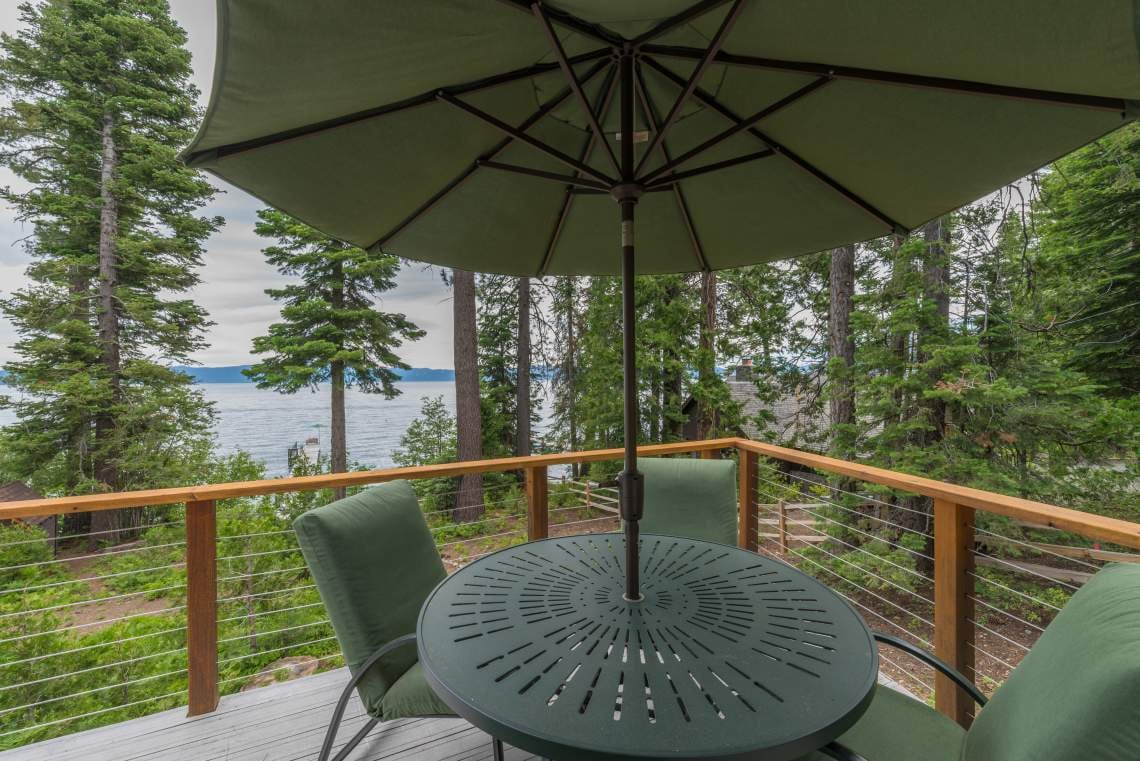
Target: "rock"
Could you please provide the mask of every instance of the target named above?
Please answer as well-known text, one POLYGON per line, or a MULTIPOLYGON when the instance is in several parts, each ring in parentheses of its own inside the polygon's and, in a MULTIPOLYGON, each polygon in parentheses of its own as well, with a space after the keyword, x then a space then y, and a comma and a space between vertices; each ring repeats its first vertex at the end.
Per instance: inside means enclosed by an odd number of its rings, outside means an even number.
POLYGON ((299 678, 315 674, 319 667, 319 660, 311 656, 293 656, 279 659, 273 662, 243 685, 239 691, 244 692, 280 682, 299 678))

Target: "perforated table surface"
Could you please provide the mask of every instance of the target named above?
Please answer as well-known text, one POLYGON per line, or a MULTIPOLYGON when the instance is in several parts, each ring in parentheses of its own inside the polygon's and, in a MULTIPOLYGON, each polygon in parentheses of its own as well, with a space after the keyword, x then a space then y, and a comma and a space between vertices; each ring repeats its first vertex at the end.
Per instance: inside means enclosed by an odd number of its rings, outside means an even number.
POLYGON ((441 583, 423 604, 418 625, 419 658, 429 684, 454 711, 488 733, 512 745, 560 761, 575 759, 794 759, 826 744, 851 726, 870 702, 879 660, 868 628, 846 603, 820 583, 786 564, 726 545, 666 536, 641 536, 642 602, 623 600, 624 538, 617 533, 554 538, 511 547, 473 562, 441 583))

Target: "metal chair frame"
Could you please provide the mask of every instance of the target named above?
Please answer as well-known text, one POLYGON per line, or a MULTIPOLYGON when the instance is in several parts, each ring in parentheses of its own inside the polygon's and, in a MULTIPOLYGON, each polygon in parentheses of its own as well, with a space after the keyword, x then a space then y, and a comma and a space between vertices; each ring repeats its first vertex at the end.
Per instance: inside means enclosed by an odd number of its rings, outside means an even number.
MULTIPOLYGON (((876 641, 899 649, 925 663, 952 680, 955 684, 966 692, 980 706, 985 706, 988 700, 972 681, 941 659, 907 641, 892 635, 872 631, 873 637, 876 641)), ((869 761, 862 756, 836 741, 834 741, 820 749, 821 753, 837 761, 869 761)))
MULTIPOLYGON (((416 634, 409 634, 394 639, 378 649, 365 661, 352 677, 342 692, 334 709, 317 761, 343 761, 382 719, 371 718, 346 744, 335 756, 330 757, 335 738, 352 693, 362 678, 381 657, 396 649, 416 642, 416 634)), ((504 752, 502 742, 497 739, 492 739, 492 746, 495 761, 504 761, 504 752)), ((456 718, 449 714, 424 715, 424 718, 456 718)))

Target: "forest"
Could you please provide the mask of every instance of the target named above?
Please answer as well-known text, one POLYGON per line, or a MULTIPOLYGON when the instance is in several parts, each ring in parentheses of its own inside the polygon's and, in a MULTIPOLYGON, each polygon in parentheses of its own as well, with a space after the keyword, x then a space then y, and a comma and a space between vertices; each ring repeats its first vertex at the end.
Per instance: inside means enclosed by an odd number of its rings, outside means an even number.
MULTIPOLYGON (((712 273, 641 276, 637 282, 639 438, 648 444, 736 434, 1132 521, 1140 519, 1140 126, 1132 124, 920 229, 790 260, 712 273)), ((189 297, 222 219, 204 213, 217 189, 177 159, 202 117, 185 37, 163 0, 77 0, 22 4, 20 31, 0 38, 0 164, 21 181, 3 190, 3 201, 26 226, 27 285, 4 294, 0 314, 18 333, 0 397, 18 421, 0 431, 0 483, 19 480, 43 495, 58 496, 264 478, 264 467, 245 454, 220 456, 212 443, 213 410, 180 367, 204 348, 210 315, 189 297)), ((186 688, 185 532, 181 505, 63 516, 55 540, 26 522, 0 521, 0 749, 183 705, 186 688)), ((454 322, 455 410, 428 398, 393 456, 400 466, 616 446, 622 444, 620 282, 612 277, 522 278, 444 270, 454 322), (548 411, 548 426, 537 436, 540 405, 548 411)), ((263 209, 254 228, 263 248, 247 252, 282 274, 279 319, 251 344, 253 383, 286 394, 317 389, 329 394, 330 455, 316 464, 297 462, 296 474, 362 469, 345 445, 345 388, 392 397, 407 343, 435 340, 407 317, 381 308, 404 266, 397 249, 379 256, 330 238, 277 210, 263 209)), ((223 694, 308 669, 340 666, 337 644, 291 531, 293 517, 345 494, 341 489, 219 502, 219 654, 223 694)), ((797 552, 797 563, 832 584, 871 572, 872 591, 889 599, 921 592, 932 507, 926 499, 848 484, 806 484, 766 464, 761 492, 765 504, 823 495, 826 541, 797 552), (870 522, 852 506, 870 500, 884 509, 870 522)), ((522 474, 502 473, 415 482, 426 517, 450 565, 526 538, 522 474)), ((616 461, 551 474, 551 522, 613 529, 606 507, 616 461)), ((983 598, 1040 621, 1066 591, 987 568, 998 583, 983 598)), ((1041 538, 1036 529, 992 518, 982 527, 999 539, 1041 538)))

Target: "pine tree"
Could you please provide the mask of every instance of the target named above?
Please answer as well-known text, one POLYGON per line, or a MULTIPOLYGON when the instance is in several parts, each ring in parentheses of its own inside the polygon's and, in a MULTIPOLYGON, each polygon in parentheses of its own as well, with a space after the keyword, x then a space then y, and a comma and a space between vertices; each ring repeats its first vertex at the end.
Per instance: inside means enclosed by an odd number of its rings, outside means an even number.
MULTIPOLYGON (((185 376, 168 369, 170 364, 185 363, 202 344, 207 315, 183 294, 198 284, 203 243, 223 222, 197 213, 215 194, 204 177, 178 163, 176 150, 190 139, 198 117, 185 32, 172 20, 166 0, 70 0, 21 4, 19 32, 1 38, 0 81, 10 100, 0 116, 0 163, 27 183, 28 191, 4 190, 3 197, 33 229, 26 243, 33 260, 26 273, 31 282, 0 305, 19 332, 17 359, 7 364, 8 383, 23 392, 22 400, 8 402, 20 420, 5 433, 3 468, 47 491, 80 492, 168 485, 194 479, 208 447, 209 408, 185 376)), ((95 513, 103 539, 138 519, 137 512, 95 513)))
POLYGON ((407 340, 416 340, 425 334, 402 314, 377 310, 375 300, 393 287, 400 264, 395 256, 371 253, 332 238, 276 210, 259 210, 256 234, 277 241, 262 252, 282 275, 299 278, 299 282, 279 289, 267 289, 266 293, 284 304, 281 311, 283 321, 270 325, 268 334, 253 339, 254 353, 270 355, 244 372, 260 387, 291 394, 306 388, 316 391, 320 383, 330 384, 331 434, 331 472, 347 471, 345 389, 351 387, 392 398, 398 395, 396 370, 409 368, 395 352, 407 340))
MULTIPOLYGON (((453 344, 456 396, 457 460, 464 461, 481 459, 483 444, 478 349, 477 303, 475 276, 471 271, 455 269, 450 273, 453 296, 453 344)), ((484 514, 483 477, 482 473, 468 473, 460 478, 453 516, 456 521, 475 521, 484 514)))
POLYGON ((1040 276, 1054 284, 1043 291, 1043 311, 1029 326, 1035 331, 1051 334, 1074 348, 1069 364, 1102 384, 1105 392, 1117 398, 1140 394, 1140 125, 1132 124, 1058 161, 1042 180, 1040 201, 1035 206, 1035 220, 1040 226, 1040 276))

